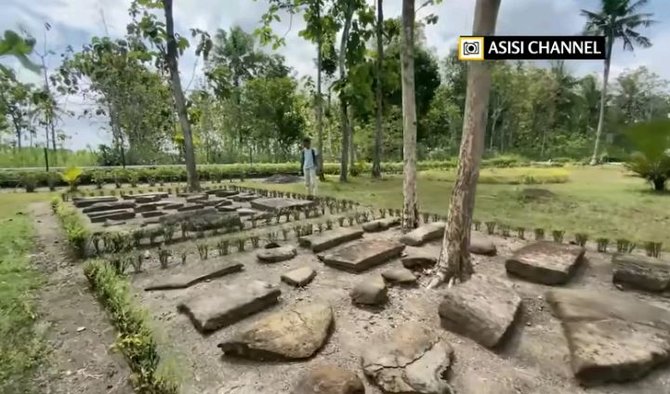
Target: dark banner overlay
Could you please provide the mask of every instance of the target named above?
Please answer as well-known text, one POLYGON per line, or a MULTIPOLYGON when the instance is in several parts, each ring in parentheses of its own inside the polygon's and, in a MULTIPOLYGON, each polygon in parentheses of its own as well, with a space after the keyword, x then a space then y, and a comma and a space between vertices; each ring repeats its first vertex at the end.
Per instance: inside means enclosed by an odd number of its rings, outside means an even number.
POLYGON ((489 36, 479 37, 461 36, 459 40, 459 59, 464 61, 489 60, 551 60, 555 59, 576 60, 600 60, 605 59, 605 36, 489 36))

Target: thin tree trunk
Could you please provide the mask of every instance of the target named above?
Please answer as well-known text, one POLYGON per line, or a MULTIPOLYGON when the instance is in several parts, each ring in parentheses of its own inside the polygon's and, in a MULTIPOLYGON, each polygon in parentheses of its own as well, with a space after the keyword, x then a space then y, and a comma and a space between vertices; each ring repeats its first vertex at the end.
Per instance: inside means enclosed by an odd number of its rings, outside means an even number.
POLYGON ((355 165, 356 159, 355 154, 354 131, 354 111, 352 106, 348 106, 347 111, 348 109, 348 134, 349 156, 349 165, 350 171, 355 165))
MULTIPOLYGON (((347 182, 348 178, 348 166, 349 146, 350 126, 348 116, 348 106, 344 96, 343 88, 340 94, 340 109, 342 136, 340 176, 340 182, 347 182)), ((353 8, 348 6, 345 17, 345 21, 340 46, 339 61, 340 77, 343 82, 346 77, 346 50, 353 14, 353 8)))
POLYGON ((601 92, 599 112, 597 128, 593 154, 589 165, 596 165, 598 162, 599 147, 604 123, 604 118, 606 106, 607 92, 608 82, 610 70, 611 53, 614 40, 611 36, 607 38, 607 45, 606 58, 604 61, 603 86, 601 92))
MULTIPOLYGON (((469 64, 467 79, 467 91, 463 131, 457 171, 457 178, 453 189, 448 218, 438 262, 438 273, 428 286, 432 288, 445 281, 454 281, 465 282, 474 273, 469 251, 471 225, 480 163, 483 151, 491 84, 491 65, 486 62, 473 62, 469 64)), ((497 16, 501 0, 476 0, 473 28, 473 36, 494 35, 497 16)))
POLYGON ((377 56, 375 69, 376 85, 376 117, 375 128, 374 149, 372 171, 373 178, 381 178, 381 172, 382 140, 383 132, 382 128, 383 108, 382 76, 383 56, 383 0, 377 0, 377 17, 376 36, 377 44, 377 56))
POLYGON ((170 75, 171 85, 180 124, 184 139, 184 152, 187 174, 187 180, 189 187, 192 191, 200 190, 198 175, 196 167, 196 161, 192 137, 191 128, 188 118, 185 100, 180 79, 177 59, 178 55, 177 50, 177 45, 174 34, 174 23, 172 9, 172 0, 163 0, 163 4, 166 18, 167 44, 167 54, 166 59, 170 75))
POLYGON ((403 0, 402 19, 402 40, 401 63, 402 87, 403 131, 403 171, 404 175, 403 186, 403 210, 402 231, 408 231, 418 226, 418 208, 416 184, 416 140, 417 128, 414 67, 414 36, 415 14, 415 0, 403 0))
MULTIPOLYGON (((318 162, 318 173, 321 181, 325 181, 325 177, 323 169, 323 127, 323 109, 322 86, 322 43, 323 39, 322 35, 321 26, 319 26, 319 30, 317 34, 317 86, 316 109, 317 133, 317 144, 318 154, 317 158, 318 162)), ((316 7, 317 19, 320 20, 320 2, 316 1, 316 7)))

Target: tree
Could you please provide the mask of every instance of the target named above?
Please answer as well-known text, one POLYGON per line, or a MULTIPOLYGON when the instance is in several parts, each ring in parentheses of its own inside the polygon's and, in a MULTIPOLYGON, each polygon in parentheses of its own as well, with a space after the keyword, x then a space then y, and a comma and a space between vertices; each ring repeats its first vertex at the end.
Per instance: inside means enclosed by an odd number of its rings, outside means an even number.
MULTIPOLYGON (((456 281, 463 282, 469 279, 474 271, 469 253, 470 235, 477 182, 479 175, 479 167, 484 147, 484 137, 486 129, 488 108, 491 85, 491 64, 484 62, 473 62, 468 65, 467 86, 463 132, 457 169, 457 177, 452 193, 447 222, 438 263, 438 273, 428 286, 432 288, 446 281, 450 284, 456 281)), ((472 36, 494 35, 497 16, 501 0, 476 0, 472 36)))
MULTIPOLYGON (((29 56, 34 52, 35 40, 31 37, 23 37, 17 33, 11 30, 5 30, 3 37, 0 40, 0 57, 7 56, 11 56, 17 59, 21 64, 24 67, 35 73, 39 73, 41 67, 30 60, 29 56)), ((0 68, 5 68, 1 64, 0 68)))
POLYGON ((665 185, 670 175, 670 120, 666 119, 661 119, 637 124, 629 128, 626 133, 636 150, 631 156, 626 166, 638 176, 645 179, 650 182, 655 191, 661 191, 665 190, 665 185))
MULTIPOLYGON (((0 69, 0 113, 9 118, 10 123, 16 138, 16 148, 22 149, 22 141, 24 137, 24 132, 28 132, 31 124, 30 119, 30 107, 32 95, 32 86, 18 81, 14 72, 8 69, 0 69)), ((4 117, 1 121, 5 121, 4 117)))
POLYGON ((610 66, 612 55, 612 49, 615 41, 620 39, 623 43, 623 49, 633 51, 635 45, 647 48, 652 45, 649 39, 637 30, 642 27, 647 27, 654 23, 651 13, 639 13, 639 9, 648 3, 648 0, 633 0, 632 5, 630 0, 601 0, 601 7, 597 12, 582 10, 581 14, 587 18, 585 29, 586 33, 606 36, 606 56, 604 61, 603 82, 601 93, 599 114, 593 153, 590 164, 595 165, 598 161, 599 148, 604 122, 610 66))
POLYGON ((416 146, 417 125, 414 65, 414 41, 415 7, 414 0, 403 0, 402 17, 402 42, 401 63, 402 85, 403 133, 403 175, 403 214, 402 227, 403 231, 408 231, 418 226, 418 207, 416 181, 416 163, 417 159, 416 146))
POLYGON ((377 9, 376 28, 376 33, 377 53, 375 65, 375 75, 376 87, 375 85, 376 101, 375 134, 374 143, 374 150, 372 170, 372 176, 375 178, 381 178, 381 166, 382 146, 383 130, 382 126, 383 116, 383 96, 382 83, 383 61, 384 48, 383 43, 384 24, 383 9, 383 0, 376 0, 377 9))
MULTIPOLYGON (((168 70, 170 77, 170 84, 181 131, 183 136, 184 152, 187 174, 187 181, 191 190, 199 190, 200 186, 196 166, 196 160, 190 123, 189 122, 185 99, 179 73, 178 58, 190 44, 187 39, 175 33, 174 26, 172 0, 134 0, 129 11, 133 21, 128 27, 128 34, 137 36, 147 40, 157 49, 157 53, 152 54, 156 60, 156 64, 160 70, 168 70), (165 22, 160 22, 150 10, 162 8, 165 16, 165 22)), ((199 36, 199 42, 196 48, 196 55, 202 54, 206 60, 213 44, 207 33, 196 29, 191 29, 192 37, 199 36)))

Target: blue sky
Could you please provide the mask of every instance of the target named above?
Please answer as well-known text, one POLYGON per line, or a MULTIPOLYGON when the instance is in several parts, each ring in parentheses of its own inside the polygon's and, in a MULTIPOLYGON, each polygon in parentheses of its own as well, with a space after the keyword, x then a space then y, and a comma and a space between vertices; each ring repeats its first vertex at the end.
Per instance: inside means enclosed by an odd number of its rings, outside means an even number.
MULTIPOLYGON (((47 48, 56 53, 48 57, 48 66, 52 69, 58 65, 61 53, 69 46, 77 49, 96 35, 122 36, 129 19, 127 11, 130 0, 44 0, 29 2, 22 0, 4 0, 0 17, 0 30, 24 27, 37 38, 39 52, 43 49, 44 23, 48 22, 52 28, 47 34, 47 48)), ((554 35, 573 34, 580 32, 585 21, 579 14, 580 8, 597 9, 598 0, 502 0, 497 29, 498 34, 554 35)), ((227 29, 235 23, 250 31, 254 29, 267 5, 266 0, 175 0, 174 15, 178 31, 185 33, 192 27, 198 27, 212 32, 219 28, 227 29)), ((651 48, 637 50, 633 53, 622 51, 619 44, 614 55, 612 71, 615 75, 626 69, 644 65, 670 81, 670 53, 667 49, 670 42, 670 0, 651 0, 646 10, 655 14, 658 24, 645 31, 655 45, 651 48)), ((470 34, 475 0, 445 0, 442 4, 420 11, 419 16, 432 12, 439 15, 439 22, 426 29, 427 44, 442 58, 455 43, 458 36, 470 34)), ((91 105, 90 100, 80 97, 65 97, 63 104, 77 115, 63 119, 59 126, 70 137, 66 146, 72 149, 79 149, 107 142, 106 119, 88 119, 80 116, 83 110, 91 105)), ((315 74, 313 60, 315 48, 297 35, 302 26, 301 20, 294 20, 291 28, 286 37, 286 47, 279 49, 299 76, 315 74)), ((201 77, 200 66, 191 50, 182 58, 180 64, 184 86, 194 87, 201 77)), ((574 61, 569 63, 569 68, 580 74, 595 72, 600 73, 602 66, 601 61, 574 61)), ((385 0, 385 13, 388 18, 400 15, 401 0, 385 0)), ((18 71, 24 81, 39 83, 41 77, 25 71, 18 71)), ((289 23, 285 23, 276 30, 285 32, 289 23)), ((17 66, 13 60, 2 61, 9 66, 17 66)))

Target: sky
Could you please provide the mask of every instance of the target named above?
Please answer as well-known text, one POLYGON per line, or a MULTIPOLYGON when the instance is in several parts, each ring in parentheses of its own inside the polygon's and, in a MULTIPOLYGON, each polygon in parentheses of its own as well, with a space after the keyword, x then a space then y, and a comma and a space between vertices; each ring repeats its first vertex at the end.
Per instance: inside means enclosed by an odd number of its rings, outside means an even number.
MULTIPOLYGON (((47 57, 47 66, 52 70, 60 63, 60 54, 69 46, 78 49, 94 36, 122 37, 130 18, 127 12, 130 0, 2 0, 2 12, 0 16, 0 30, 24 28, 37 38, 37 50, 42 53, 45 47, 55 53, 47 57), (44 23, 51 26, 45 37, 44 23)), ((580 14, 581 9, 597 10, 599 0, 502 0, 496 32, 501 35, 575 35, 582 31, 584 19, 580 14)), ((212 32, 238 25, 249 32, 257 27, 261 16, 268 6, 267 0, 174 0, 174 17, 177 31, 187 36, 190 28, 196 27, 212 32)), ((613 77, 627 69, 644 66, 670 81, 670 53, 667 49, 670 41, 670 0, 651 0, 645 11, 654 13, 654 18, 658 23, 646 29, 645 33, 654 44, 650 49, 637 49, 633 52, 623 52, 619 42, 613 55, 612 70, 613 77)), ((475 0, 444 0, 441 4, 424 8, 419 11, 417 18, 433 13, 439 16, 437 24, 428 26, 425 32, 427 44, 442 59, 455 44, 459 35, 471 34, 475 0)), ((76 115, 64 118, 59 126, 69 137, 65 147, 72 149, 82 149, 110 141, 105 119, 91 119, 80 116, 84 109, 92 106, 89 100, 77 96, 64 98, 62 103, 76 115)), ((287 19, 275 25, 275 31, 285 35, 286 45, 278 50, 299 76, 315 75, 315 46, 297 35, 304 25, 298 15, 291 22, 287 19)), ((181 79, 185 88, 194 88, 202 76, 201 65, 191 48, 180 60, 181 79)), ((602 73, 602 61, 568 61, 568 67, 577 74, 602 73)), ((401 15, 401 0, 385 0, 384 5, 385 18, 393 18, 401 15)), ((42 77, 25 70, 18 70, 19 77, 26 82, 40 83, 42 77)), ((18 64, 11 59, 1 61, 13 68, 18 64)), ((417 6, 423 1, 416 0, 417 6)))

